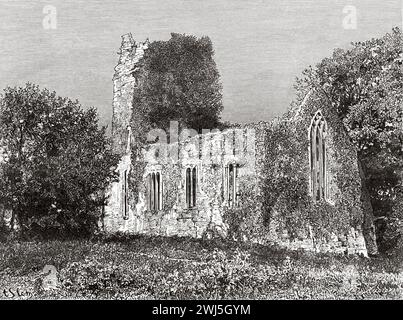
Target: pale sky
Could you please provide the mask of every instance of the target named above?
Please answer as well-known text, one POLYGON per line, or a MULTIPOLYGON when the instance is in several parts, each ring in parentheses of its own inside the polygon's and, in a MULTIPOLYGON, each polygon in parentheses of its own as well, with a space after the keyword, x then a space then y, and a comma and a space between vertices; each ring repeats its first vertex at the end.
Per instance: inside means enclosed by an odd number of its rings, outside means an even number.
POLYGON ((168 40, 171 32, 211 37, 215 51, 215 60, 222 78, 224 101, 223 119, 238 122, 250 122, 269 119, 284 112, 294 96, 293 85, 295 77, 306 67, 331 54, 335 47, 347 48, 351 41, 361 41, 383 35, 395 26, 402 26, 401 0, 194 0, 103 0, 51 1, 0 0, 0 87, 23 85, 29 81, 56 91, 60 95, 79 100, 83 106, 97 106, 102 124, 110 124, 112 111, 112 78, 122 34, 131 32, 135 40, 168 40), (45 5, 55 6, 57 15, 57 29, 44 29, 42 22, 44 16, 43 9, 45 5), (346 15, 342 9, 351 4, 357 9, 357 29, 344 29, 343 24, 346 15))

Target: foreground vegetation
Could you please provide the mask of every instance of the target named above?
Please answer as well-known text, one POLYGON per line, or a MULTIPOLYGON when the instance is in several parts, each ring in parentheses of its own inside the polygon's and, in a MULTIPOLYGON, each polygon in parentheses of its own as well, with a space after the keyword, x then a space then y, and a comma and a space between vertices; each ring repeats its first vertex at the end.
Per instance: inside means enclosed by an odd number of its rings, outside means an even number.
POLYGON ((301 251, 289 251, 275 247, 252 245, 223 241, 204 241, 186 238, 136 237, 113 236, 108 238, 104 237, 90 241, 8 242, 0 243, 0 286, 2 299, 83 299, 285 299, 403 299, 403 275, 402 260, 397 257, 369 259, 353 256, 319 255, 301 251), (54 265, 58 271, 58 289, 44 292, 41 285, 43 277, 42 271, 45 265, 54 265))

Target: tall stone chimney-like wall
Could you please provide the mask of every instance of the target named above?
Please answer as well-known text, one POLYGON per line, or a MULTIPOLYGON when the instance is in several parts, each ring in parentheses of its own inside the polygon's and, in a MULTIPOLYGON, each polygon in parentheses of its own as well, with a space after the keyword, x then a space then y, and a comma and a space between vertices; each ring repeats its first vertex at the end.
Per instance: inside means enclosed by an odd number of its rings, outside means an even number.
POLYGON ((144 55, 144 51, 148 48, 148 40, 142 43, 136 43, 133 39, 131 32, 122 36, 122 41, 120 49, 118 53, 120 55, 118 63, 115 69, 115 73, 113 79, 113 105, 112 128, 113 147, 116 152, 122 154, 126 151, 127 146, 128 126, 129 126, 132 113, 133 94, 136 86, 136 74, 140 68, 141 59, 144 55))

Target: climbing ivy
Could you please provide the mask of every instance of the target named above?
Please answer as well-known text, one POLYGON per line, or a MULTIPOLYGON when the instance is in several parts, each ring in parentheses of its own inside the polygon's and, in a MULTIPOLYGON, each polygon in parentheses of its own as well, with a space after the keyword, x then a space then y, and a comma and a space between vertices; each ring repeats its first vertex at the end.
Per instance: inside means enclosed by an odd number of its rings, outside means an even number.
POLYGON ((336 117, 333 110, 324 97, 314 92, 304 103, 303 107, 288 113, 279 121, 274 122, 266 130, 265 148, 264 152, 266 156, 262 179, 263 201, 263 219, 267 226, 273 217, 273 213, 277 212, 284 226, 291 238, 298 238, 307 233, 308 226, 312 227, 316 237, 327 238, 333 233, 338 234, 347 234, 351 227, 358 228, 362 223, 362 211, 360 199, 360 187, 356 153, 345 132, 340 121, 336 117), (328 160, 328 176, 330 180, 329 186, 331 194, 329 201, 322 200, 315 203, 309 193, 310 170, 308 153, 309 147, 308 132, 311 119, 315 112, 320 108, 328 124, 329 129, 327 142, 328 160))

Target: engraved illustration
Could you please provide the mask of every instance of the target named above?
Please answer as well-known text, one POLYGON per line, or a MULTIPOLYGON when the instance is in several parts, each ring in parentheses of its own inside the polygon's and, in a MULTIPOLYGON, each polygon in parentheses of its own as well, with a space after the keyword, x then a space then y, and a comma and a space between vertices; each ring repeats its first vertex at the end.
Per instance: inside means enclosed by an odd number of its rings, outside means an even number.
POLYGON ((373 0, 297 1, 228 0, 210 1, 186 0, 114 1, 0 1, 2 11, 0 65, 0 299, 60 299, 157 300, 149 315, 251 314, 254 308, 247 304, 182 306, 163 305, 167 300, 285 300, 403 299, 403 70, 402 1, 394 0, 383 2, 373 0))

